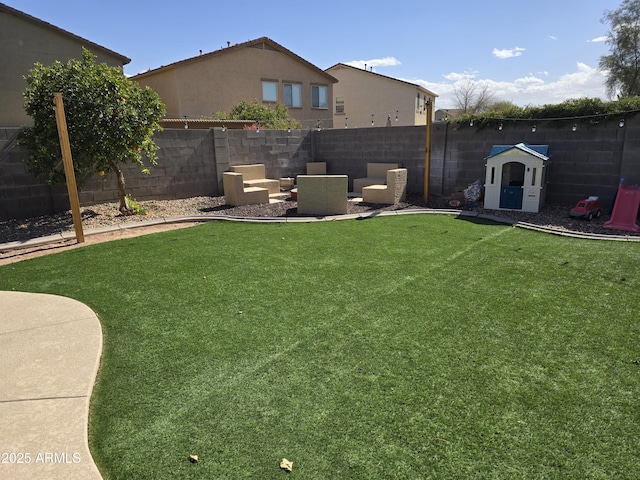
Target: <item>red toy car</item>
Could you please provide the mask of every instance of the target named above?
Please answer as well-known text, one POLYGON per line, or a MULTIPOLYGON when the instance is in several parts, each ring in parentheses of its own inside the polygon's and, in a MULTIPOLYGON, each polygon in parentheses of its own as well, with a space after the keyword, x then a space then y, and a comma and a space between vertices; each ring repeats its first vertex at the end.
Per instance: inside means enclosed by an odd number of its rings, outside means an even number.
POLYGON ((578 217, 585 218, 590 221, 594 217, 598 218, 601 214, 598 198, 599 197, 591 196, 589 198, 579 201, 575 207, 570 211, 570 217, 578 217))

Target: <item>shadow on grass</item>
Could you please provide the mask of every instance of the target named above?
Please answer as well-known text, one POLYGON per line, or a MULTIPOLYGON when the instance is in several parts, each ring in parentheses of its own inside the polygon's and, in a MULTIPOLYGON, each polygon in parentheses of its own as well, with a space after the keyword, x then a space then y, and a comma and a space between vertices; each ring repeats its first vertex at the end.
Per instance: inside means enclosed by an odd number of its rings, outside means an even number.
POLYGON ((475 216, 473 215, 464 215, 462 214, 455 217, 456 220, 461 220, 470 223, 478 225, 495 226, 501 226, 512 225, 515 223, 509 220, 501 221, 475 216))

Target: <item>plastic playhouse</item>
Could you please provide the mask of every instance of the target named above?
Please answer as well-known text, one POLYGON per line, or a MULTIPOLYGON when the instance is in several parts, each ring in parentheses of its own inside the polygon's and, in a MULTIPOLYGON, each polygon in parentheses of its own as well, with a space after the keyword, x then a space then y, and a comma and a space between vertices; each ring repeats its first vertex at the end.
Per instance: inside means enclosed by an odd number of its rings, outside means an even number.
POLYGON ((498 210, 518 210, 537 213, 543 205, 546 196, 547 174, 549 161, 548 152, 548 145, 529 145, 520 143, 516 145, 494 145, 488 157, 486 157, 486 178, 484 188, 484 208, 498 210))

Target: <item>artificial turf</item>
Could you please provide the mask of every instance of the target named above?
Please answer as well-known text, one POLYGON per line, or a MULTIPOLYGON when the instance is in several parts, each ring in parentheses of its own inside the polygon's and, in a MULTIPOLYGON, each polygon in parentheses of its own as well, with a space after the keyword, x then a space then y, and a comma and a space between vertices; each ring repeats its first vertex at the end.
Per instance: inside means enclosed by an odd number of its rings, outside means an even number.
POLYGON ((160 478, 492 478, 640 478, 640 325, 640 244, 564 238, 483 221, 432 215, 400 215, 392 217, 304 224, 261 224, 214 222, 195 227, 85 247, 0 267, 0 289, 61 294, 85 302, 100 316, 104 334, 103 359, 91 406, 90 447, 105 479, 160 478), (290 474, 278 468, 284 456, 295 463, 290 474), (189 454, 198 455, 198 463, 189 462, 189 454))

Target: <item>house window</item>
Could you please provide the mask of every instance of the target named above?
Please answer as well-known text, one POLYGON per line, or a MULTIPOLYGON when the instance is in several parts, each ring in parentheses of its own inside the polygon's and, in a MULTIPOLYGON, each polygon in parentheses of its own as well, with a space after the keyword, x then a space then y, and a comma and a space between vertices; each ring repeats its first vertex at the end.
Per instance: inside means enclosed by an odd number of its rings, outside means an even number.
POLYGON ((312 108, 318 108, 327 109, 327 86, 312 86, 312 108))
POLYGON ((284 83, 284 98, 285 106, 289 107, 300 108, 302 107, 301 98, 301 84, 284 83))
POLYGON ((342 97, 336 97, 335 104, 336 104, 336 108, 335 113, 338 114, 343 114, 345 113, 344 104, 344 98, 342 97))
POLYGON ((277 89, 278 91, 278 83, 271 81, 262 81, 262 94, 264 102, 277 102, 278 100, 277 89))

